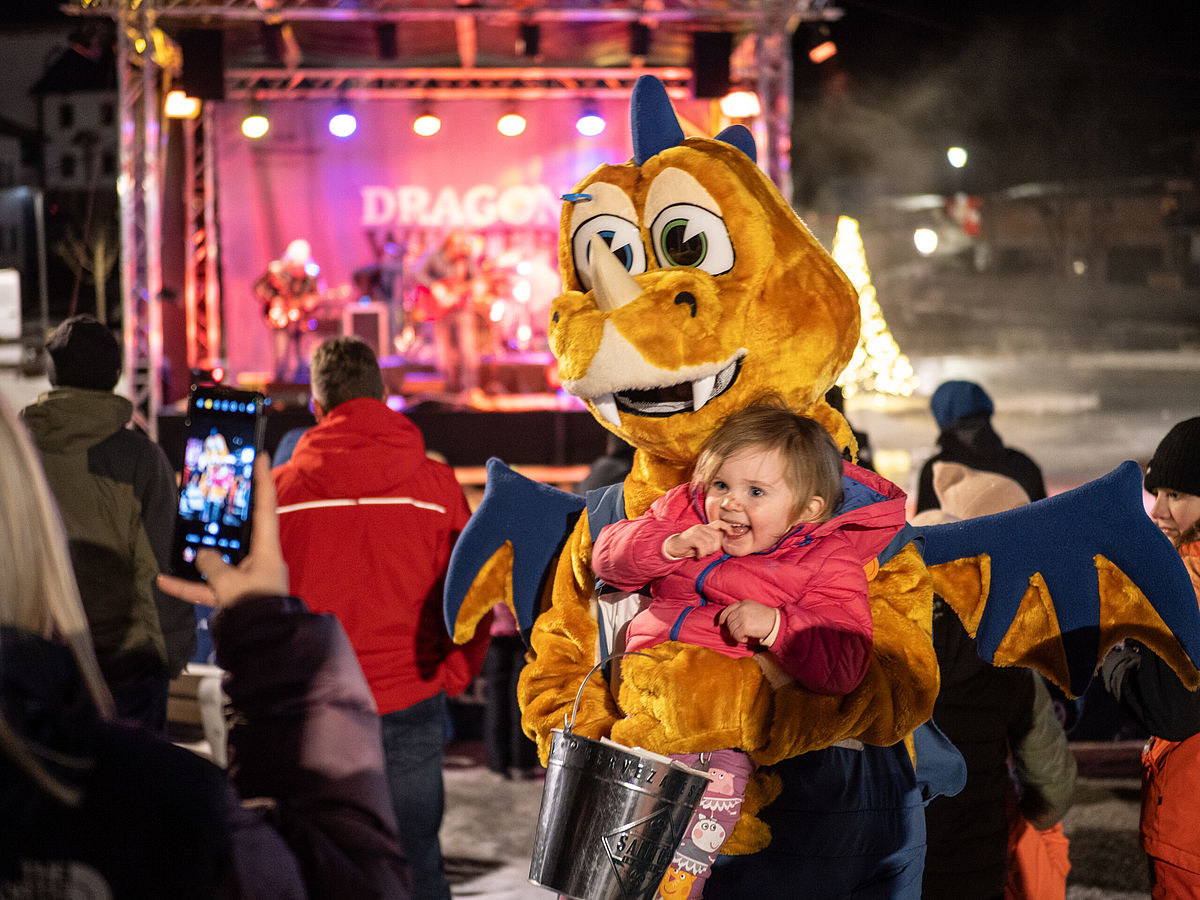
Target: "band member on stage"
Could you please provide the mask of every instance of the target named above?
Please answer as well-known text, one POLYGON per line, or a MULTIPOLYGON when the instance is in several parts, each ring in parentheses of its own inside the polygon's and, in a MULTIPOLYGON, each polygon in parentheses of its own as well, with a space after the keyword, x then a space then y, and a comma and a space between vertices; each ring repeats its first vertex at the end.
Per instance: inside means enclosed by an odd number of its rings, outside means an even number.
POLYGON ((289 243, 282 257, 270 263, 265 273, 255 282, 254 292, 263 305, 263 315, 272 332, 272 348, 275 381, 302 382, 307 380, 307 366, 303 343, 307 330, 306 313, 314 307, 319 299, 317 276, 319 268, 313 260, 309 241, 297 239, 289 243))
POLYGON ((422 259, 414 273, 418 297, 415 310, 418 316, 432 322, 437 365, 444 378, 447 390, 467 393, 479 388, 479 358, 476 308, 484 299, 486 290, 478 276, 478 267, 471 255, 468 241, 462 231, 454 230, 448 234, 439 248, 430 252, 422 259))

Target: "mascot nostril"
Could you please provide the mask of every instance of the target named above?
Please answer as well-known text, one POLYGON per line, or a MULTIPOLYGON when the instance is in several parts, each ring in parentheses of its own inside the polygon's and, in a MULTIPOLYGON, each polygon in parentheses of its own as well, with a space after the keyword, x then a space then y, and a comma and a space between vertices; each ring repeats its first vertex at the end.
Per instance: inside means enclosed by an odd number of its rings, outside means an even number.
POLYGON ((677 305, 687 305, 690 309, 690 316, 695 318, 697 310, 697 304, 696 299, 692 293, 684 291, 676 295, 674 302, 677 305))

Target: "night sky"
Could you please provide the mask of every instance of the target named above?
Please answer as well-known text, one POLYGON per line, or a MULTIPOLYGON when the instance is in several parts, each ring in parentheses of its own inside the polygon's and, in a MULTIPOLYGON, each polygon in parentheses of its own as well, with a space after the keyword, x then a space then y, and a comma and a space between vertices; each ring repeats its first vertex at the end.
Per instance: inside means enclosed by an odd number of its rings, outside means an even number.
MULTIPOLYGON (((797 201, 807 204, 843 184, 870 179, 874 189, 894 193, 942 192, 961 189, 982 193, 1028 182, 1194 173, 1200 161, 1200 54, 1195 53, 1200 27, 1200 0, 885 0, 835 0, 845 15, 828 29, 841 52, 822 66, 811 65, 805 54, 814 27, 804 24, 796 34, 793 169, 797 201), (945 163, 945 149, 955 143, 968 148, 969 166, 957 173, 945 163)), ((56 15, 60 0, 22 0, 5 12, 9 26, 56 15)))
POLYGON ((954 3, 938 0, 841 0, 844 17, 829 29, 841 52, 822 66, 813 66, 803 54, 810 26, 798 32, 796 49, 795 166, 798 199, 812 199, 829 180, 872 177, 896 193, 954 190, 986 191, 1034 181, 1119 177, 1195 171, 1200 123, 1200 60, 1195 53, 1195 36, 1200 34, 1200 4, 1192 0, 1166 0, 1136 4, 1111 0, 999 0, 954 3), (946 167, 944 150, 954 143, 969 148, 970 162, 960 174, 946 167))

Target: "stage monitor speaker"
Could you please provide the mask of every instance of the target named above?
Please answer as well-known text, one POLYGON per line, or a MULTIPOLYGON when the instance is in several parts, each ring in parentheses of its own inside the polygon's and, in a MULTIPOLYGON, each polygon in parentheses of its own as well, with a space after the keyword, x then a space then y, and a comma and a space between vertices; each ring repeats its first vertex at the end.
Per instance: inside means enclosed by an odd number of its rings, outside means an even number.
POLYGON ((733 35, 729 32, 709 32, 699 31, 692 34, 693 52, 692 66, 693 70, 693 95, 697 98, 719 98, 724 96, 730 91, 730 57, 733 45, 733 35))
POLYGON ((223 31, 216 29, 192 29, 179 33, 177 40, 183 57, 180 86, 188 96, 199 99, 220 101, 225 99, 224 77, 225 73, 223 31))
POLYGON ((378 302, 354 302, 347 305, 343 311, 342 332, 344 336, 357 336, 369 345, 378 358, 388 353, 388 327, 389 309, 386 303, 378 302))
POLYGON ((308 407, 311 396, 311 387, 309 383, 295 382, 270 382, 266 388, 266 393, 274 410, 302 410, 308 407))

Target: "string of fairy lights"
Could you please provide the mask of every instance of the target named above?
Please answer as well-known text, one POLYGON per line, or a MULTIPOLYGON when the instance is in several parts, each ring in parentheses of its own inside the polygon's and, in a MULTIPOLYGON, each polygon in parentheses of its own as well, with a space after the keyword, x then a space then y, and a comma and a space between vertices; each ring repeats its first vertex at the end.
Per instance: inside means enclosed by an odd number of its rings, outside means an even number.
POLYGON ((857 220, 843 215, 838 221, 831 255, 859 293, 861 319, 861 335, 850 362, 837 381, 847 399, 867 392, 911 397, 918 384, 912 365, 903 353, 888 327, 878 302, 867 264, 865 250, 857 220))

